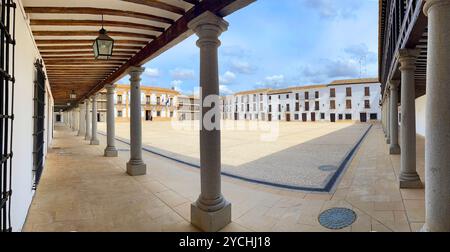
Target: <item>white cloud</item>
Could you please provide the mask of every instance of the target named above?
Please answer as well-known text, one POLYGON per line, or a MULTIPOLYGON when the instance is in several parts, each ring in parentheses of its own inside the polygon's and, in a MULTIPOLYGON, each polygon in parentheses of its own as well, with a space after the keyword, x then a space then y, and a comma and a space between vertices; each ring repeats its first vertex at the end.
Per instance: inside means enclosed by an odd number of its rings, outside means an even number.
POLYGON ((153 78, 157 78, 160 76, 160 72, 159 69, 155 68, 146 68, 144 74, 149 77, 153 78))
POLYGON ((240 60, 233 60, 230 65, 233 70, 239 73, 244 74, 250 74, 254 73, 255 69, 249 62, 240 60))
POLYGON ((224 75, 219 76, 219 80, 220 84, 229 84, 233 82, 236 78, 236 74, 232 73, 234 72, 227 71, 224 75))
POLYGON ((303 0, 306 7, 316 10, 322 18, 326 18, 330 19, 337 18, 348 18, 355 17, 356 12, 360 9, 361 5, 361 0, 338 0, 340 1, 332 0, 303 0))
POLYGON ((171 83, 171 85, 174 89, 175 90, 182 93, 183 91, 181 87, 181 86, 183 83, 183 81, 179 80, 173 80, 171 83))
POLYGON ((221 85, 219 86, 220 90, 220 94, 223 95, 230 95, 234 93, 227 85, 221 85))
POLYGON ((170 72, 173 79, 180 80, 190 80, 195 79, 195 75, 193 70, 189 69, 185 69, 177 68, 170 72))
POLYGON ((265 77, 264 81, 260 82, 257 83, 257 87, 260 88, 271 88, 276 89, 284 87, 286 84, 286 80, 284 75, 282 74, 278 74, 280 75, 274 75, 265 77))

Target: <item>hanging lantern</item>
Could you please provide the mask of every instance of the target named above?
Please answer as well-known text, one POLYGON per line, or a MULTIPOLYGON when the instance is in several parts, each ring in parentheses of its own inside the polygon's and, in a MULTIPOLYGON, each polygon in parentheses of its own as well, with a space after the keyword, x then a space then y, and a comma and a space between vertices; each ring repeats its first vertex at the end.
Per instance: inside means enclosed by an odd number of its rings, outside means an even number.
POLYGON ((74 90, 73 89, 69 96, 71 100, 72 98, 72 100, 76 99, 77 96, 74 90))
POLYGON ((107 35, 107 31, 103 28, 103 14, 102 16, 102 27, 99 31, 99 35, 95 40, 93 44, 93 47, 95 59, 101 59, 106 60, 111 58, 113 53, 114 41, 112 38, 107 35))

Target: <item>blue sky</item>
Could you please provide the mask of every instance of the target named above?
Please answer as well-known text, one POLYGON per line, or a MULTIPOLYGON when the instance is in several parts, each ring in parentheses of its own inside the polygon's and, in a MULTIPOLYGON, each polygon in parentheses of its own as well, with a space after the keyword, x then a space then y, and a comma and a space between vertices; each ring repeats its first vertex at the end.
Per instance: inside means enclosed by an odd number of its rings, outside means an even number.
MULTIPOLYGON (((377 77, 378 39, 378 0, 259 0, 247 7, 225 18, 230 24, 229 28, 221 37, 222 45, 219 50, 220 79, 221 93, 226 94, 263 87, 276 88, 328 83, 333 80, 348 78, 377 77)), ((199 85, 199 50, 195 44, 197 37, 194 35, 146 64, 146 71, 143 75, 143 86, 173 87, 185 94, 192 94, 199 85)), ((119 82, 128 84, 128 76, 119 82)))

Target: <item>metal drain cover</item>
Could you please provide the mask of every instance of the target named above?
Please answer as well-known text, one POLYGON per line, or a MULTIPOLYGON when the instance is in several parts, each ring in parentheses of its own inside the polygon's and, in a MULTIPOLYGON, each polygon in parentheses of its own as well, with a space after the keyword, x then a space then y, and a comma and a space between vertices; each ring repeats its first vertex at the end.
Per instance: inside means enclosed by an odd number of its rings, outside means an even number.
POLYGON ((337 166, 329 165, 322 165, 321 167, 320 165, 318 169, 325 172, 330 172, 335 171, 339 168, 337 166))
POLYGON ((355 212, 353 210, 345 208, 332 208, 322 212, 319 216, 319 222, 322 226, 326 228, 335 230, 342 229, 351 225, 356 221, 357 216, 355 212))

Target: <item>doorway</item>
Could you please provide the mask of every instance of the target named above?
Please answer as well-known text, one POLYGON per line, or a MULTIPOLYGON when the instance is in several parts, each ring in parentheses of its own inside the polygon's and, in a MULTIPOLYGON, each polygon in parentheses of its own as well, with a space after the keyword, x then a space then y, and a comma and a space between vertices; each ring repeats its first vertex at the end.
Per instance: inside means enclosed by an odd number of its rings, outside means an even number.
POLYGON ((291 121, 291 117, 290 114, 286 114, 286 121, 289 122, 291 121))
POLYGON ((307 122, 307 115, 308 114, 304 113, 302 115, 302 120, 303 122, 307 122))
POLYGON ((334 123, 335 121, 336 123, 336 114, 332 113, 331 115, 330 113, 330 121, 334 123))
POLYGON ((272 114, 268 114, 268 121, 271 122, 272 120, 272 114))
POLYGON ((314 122, 316 121, 316 114, 315 113, 311 113, 311 121, 314 122))
POLYGON ((363 123, 367 122, 367 113, 360 113, 360 121, 363 123))
POLYGON ((145 120, 147 121, 151 121, 152 119, 151 111, 147 110, 146 109, 145 116, 145 120))

